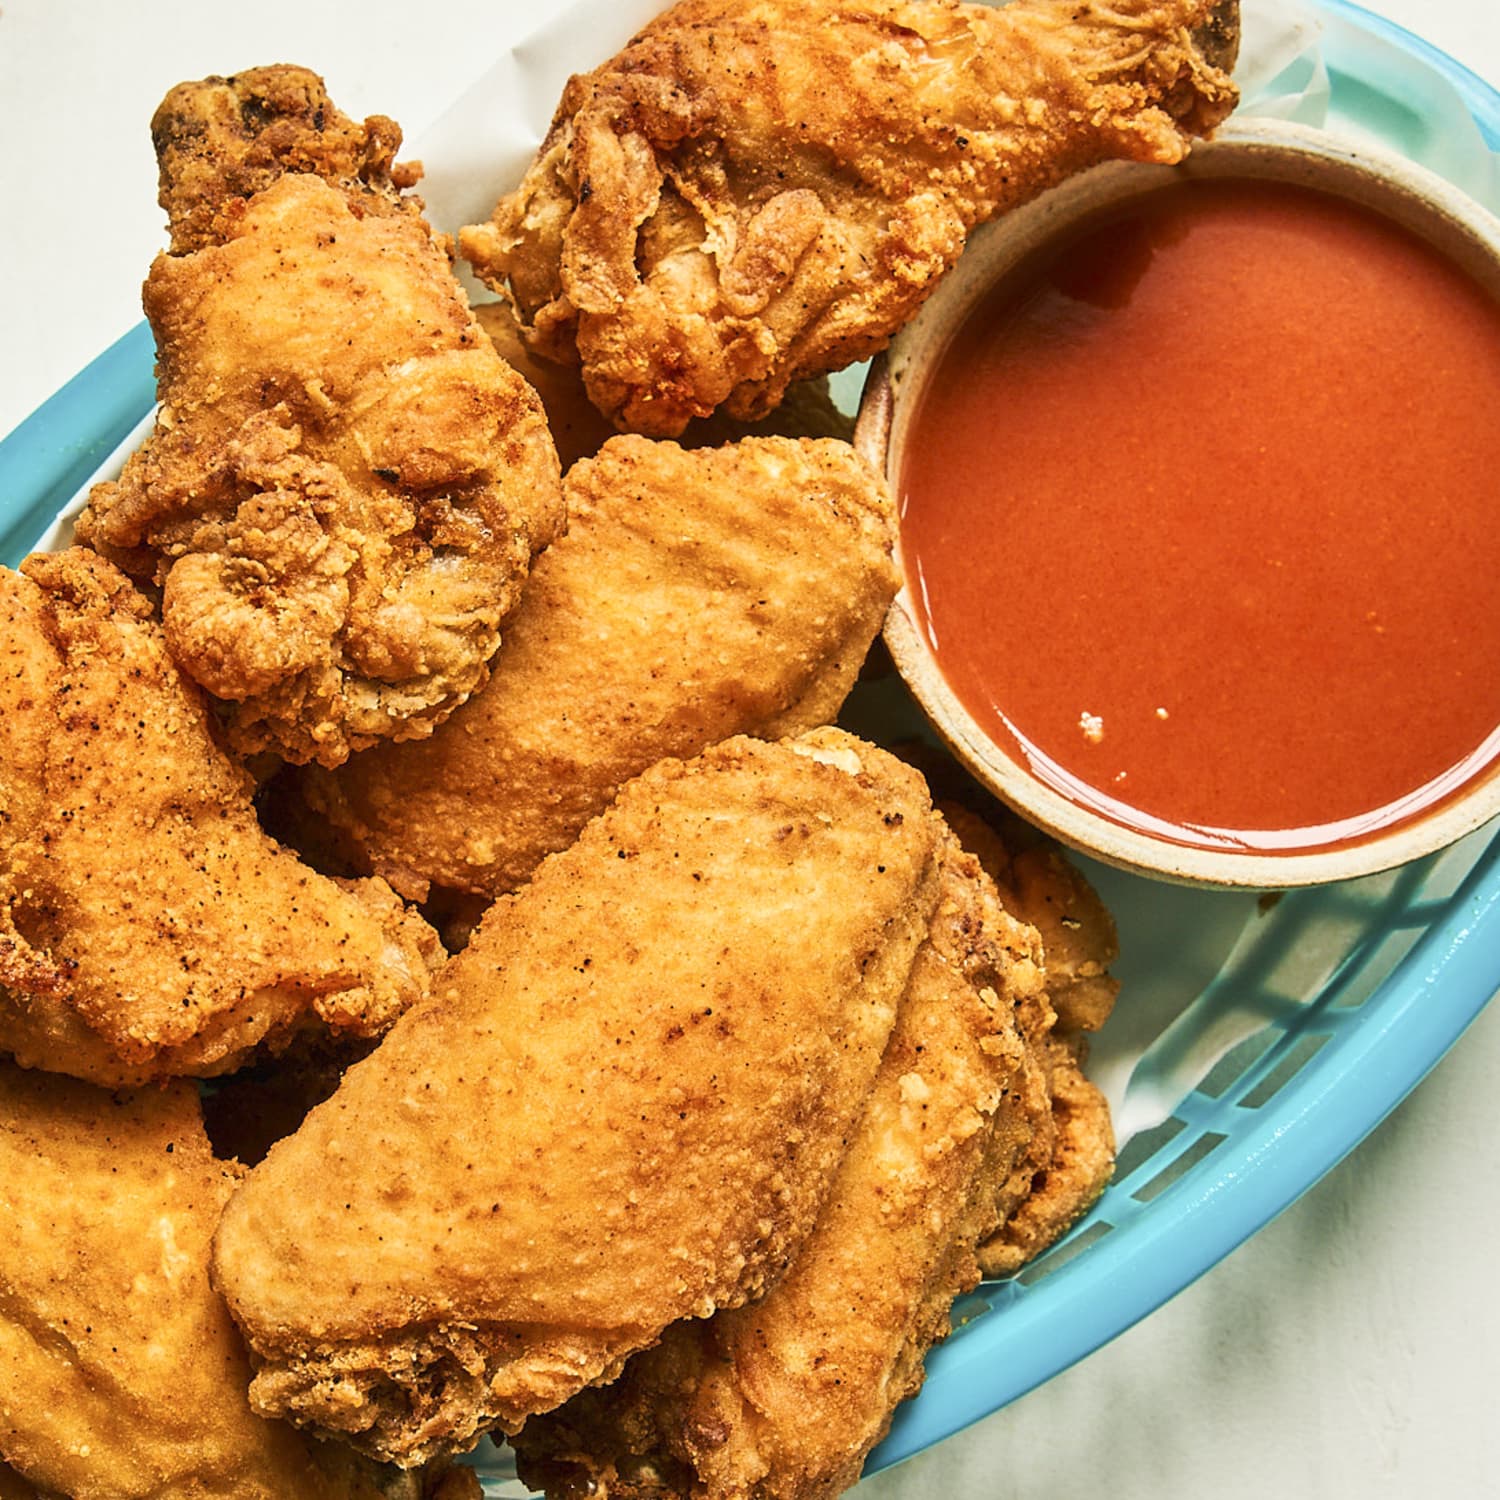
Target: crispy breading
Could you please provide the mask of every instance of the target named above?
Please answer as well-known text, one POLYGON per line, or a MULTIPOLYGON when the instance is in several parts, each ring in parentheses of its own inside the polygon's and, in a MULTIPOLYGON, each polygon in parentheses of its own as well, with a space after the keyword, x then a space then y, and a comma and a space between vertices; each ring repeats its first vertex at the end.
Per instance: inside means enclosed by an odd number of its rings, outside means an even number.
POLYGON ((699 1321, 674 1324, 657 1346, 632 1358, 617 1383, 581 1393, 556 1412, 532 1419, 512 1440, 523 1480, 558 1496, 596 1493, 623 1500, 822 1500, 855 1483, 868 1452, 885 1433, 897 1404, 920 1388, 924 1352, 948 1331, 952 1299, 979 1280, 975 1243, 995 1229, 996 1199, 984 1186, 1011 1172, 1035 1129, 1019 1085, 1026 1056, 1015 1013, 1043 987, 1038 934, 1002 911, 992 883, 949 834, 943 842, 943 897, 915 965, 870 1099, 816 1227, 784 1276, 761 1300, 699 1321))
POLYGON ((564 525, 557 459, 537 397, 486 340, 418 204, 395 193, 388 167, 399 134, 389 122, 368 132, 336 112, 316 76, 299 69, 274 69, 174 89, 158 116, 164 199, 174 217, 175 252, 157 257, 144 291, 146 310, 157 340, 160 410, 156 429, 117 480, 94 488, 77 536, 159 590, 167 640, 180 666, 223 703, 222 717, 237 748, 335 765, 360 746, 426 734, 483 681, 504 617, 518 600, 531 559, 564 525))
MULTIPOLYGON (((213 1159, 203 1133, 195 1089, 180 1083, 137 1093, 108 1093, 89 1085, 0 1063, 0 1211, 7 1230, 0 1238, 0 1457, 0 1495, 34 1496, 26 1484, 81 1500, 153 1500, 166 1495, 212 1500, 416 1500, 435 1493, 438 1474, 404 1476, 309 1440, 286 1425, 256 1417, 248 1403, 249 1361, 228 1314, 208 1284, 210 1234, 240 1172, 213 1159)), ((456 1494, 478 1495, 471 1474, 456 1494)))
POLYGON ((433 1004, 415 1009, 249 1177, 226 1209, 215 1243, 214 1277, 253 1349, 256 1409, 345 1434, 372 1456, 408 1462, 463 1446, 488 1425, 510 1429, 603 1379, 680 1317, 708 1315, 766 1290, 810 1230, 871 1086, 914 958, 938 898, 937 822, 920 777, 888 754, 831 729, 775 744, 735 738, 689 762, 665 761, 631 783, 569 850, 546 859, 525 889, 494 904, 466 949, 439 975, 433 1004))
POLYGON ((1082 1071, 1083 1048, 1077 1033, 1049 1035, 1033 1043, 1048 1106, 1047 1128, 1033 1136, 1033 1148, 995 1196, 1003 1215, 1000 1227, 979 1246, 978 1259, 986 1278, 1009 1277, 1063 1236, 1093 1205, 1113 1174, 1115 1141, 1107 1100, 1082 1071))
MULTIPOLYGON (((594 456, 617 430, 591 403, 577 364, 560 365, 538 357, 527 346, 511 305, 503 300, 476 306, 475 316, 503 359, 525 378, 541 399, 564 473, 579 459, 594 456)), ((854 420, 833 402, 826 377, 793 383, 775 409, 757 421, 737 421, 721 413, 689 422, 677 439, 684 448, 714 447, 738 441, 746 436, 853 439, 854 420)))
POLYGON ((298 1028, 321 1025, 354 1036, 376 1036, 428 988, 428 967, 440 957, 434 933, 380 881, 334 882, 319 876, 262 833, 253 814, 250 779, 216 744, 205 705, 172 663, 147 602, 111 564, 82 548, 29 558, 22 574, 0 569, 0 1011, 0 1049, 26 1064, 113 1084, 181 1073, 207 1075, 233 1068, 257 1046, 285 1041, 298 1028))
POLYGON ((1026 200, 1069 174, 1111 157, 1173 163, 1229 113, 1237 94, 1227 72, 1237 41, 1237 0, 1014 0, 1003 8, 938 0, 682 0, 641 31, 616 58, 568 83, 548 135, 521 185, 499 202, 489 223, 462 230, 459 246, 484 280, 515 302, 530 346, 550 360, 581 364, 591 401, 621 429, 668 437, 720 407, 736 418, 758 418, 776 406, 789 382, 844 367, 877 352, 916 311, 979 223, 1026 200))
POLYGON ((1109 966, 1119 955, 1119 940, 1112 915, 1080 871, 1050 838, 973 787, 970 801, 990 804, 981 812, 974 806, 946 800, 946 785, 938 790, 945 816, 997 885, 1006 908, 1038 928, 1046 955, 1048 995, 1062 1032, 1096 1032, 1112 1012, 1120 983, 1109 974, 1109 966))
POLYGON ((1107 1100, 1083 1073, 1088 1033, 1099 1028, 1111 1012, 1120 984, 1107 972, 1119 949, 1113 919, 1089 883, 1053 843, 1021 820, 996 808, 987 816, 945 801, 941 804, 948 821, 994 880, 1007 909, 1038 929, 1047 984, 1044 1007, 1028 1007, 1020 1019, 1029 1057, 1024 1086, 1047 1105, 1025 1154, 995 1187, 1001 1223, 979 1248, 979 1260, 987 1277, 1009 1276, 1058 1239, 1098 1199, 1114 1169, 1115 1139, 1107 1100))
POLYGON ((883 481, 845 443, 752 438, 720 449, 685 452, 674 444, 621 436, 567 474, 570 531, 539 560, 487 685, 426 742, 378 747, 331 772, 309 766, 300 778, 304 797, 341 835, 354 867, 383 875, 400 893, 424 900, 430 884, 494 897, 524 882, 544 855, 565 848, 626 781, 665 756, 687 757, 738 732, 776 739, 831 721, 852 684, 897 586, 890 555, 895 512, 883 481))
POLYGON ((401 144, 400 126, 382 115, 355 122, 333 106, 320 77, 306 69, 284 65, 249 69, 229 78, 215 77, 181 83, 169 91, 151 119, 151 135, 159 166, 159 202, 168 215, 172 254, 181 255, 224 241, 246 201, 288 172, 316 175, 341 188, 364 214, 410 213, 420 205, 402 193, 419 181, 420 168, 394 161, 401 144))

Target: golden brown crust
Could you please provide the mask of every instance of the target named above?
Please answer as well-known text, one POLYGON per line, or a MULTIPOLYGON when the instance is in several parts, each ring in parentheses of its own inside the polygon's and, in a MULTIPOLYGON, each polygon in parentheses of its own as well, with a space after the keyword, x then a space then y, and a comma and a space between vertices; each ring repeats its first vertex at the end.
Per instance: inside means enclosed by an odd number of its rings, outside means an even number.
POLYGON ((1114 1168, 1114 1133, 1106 1099, 1082 1072, 1080 1038, 1049 1037, 1035 1046, 1043 1061, 1050 1116, 1047 1150, 1025 1181, 1023 1192, 996 1232, 979 1247, 978 1258, 985 1277, 1010 1276, 1059 1239, 1090 1208, 1107 1185, 1114 1168))
POLYGON ((783 1278, 760 1300, 701 1321, 675 1324, 655 1348, 633 1357, 615 1385, 582 1393, 556 1413, 532 1419, 513 1440, 523 1480, 561 1496, 595 1492, 619 1500, 822 1500, 855 1483, 867 1453, 886 1431, 896 1405, 920 1388, 924 1352, 948 1332, 950 1304, 979 1278, 974 1245, 995 1226, 995 1201, 983 1185, 1009 1173, 1035 1127, 1019 1085, 1025 1054, 1015 1015, 1043 986, 1036 932, 1005 915, 978 863, 945 834, 942 854, 943 894, 915 963, 874 1088, 816 1227, 783 1278))
POLYGON ((539 401, 485 339, 431 229, 381 165, 389 152, 345 121, 312 132, 305 117, 326 109, 317 80, 302 70, 271 70, 174 89, 166 108, 163 201, 178 208, 182 252, 157 257, 145 289, 146 310, 157 339, 160 410, 156 429, 116 482, 97 486, 78 524, 78 538, 161 591, 163 625, 178 664, 222 702, 221 716, 238 750, 334 764, 372 742, 423 736, 483 681, 504 617, 518 600, 531 559, 564 525, 558 466, 539 401))
POLYGON ((883 482, 847 445, 830 440, 750 439, 721 449, 686 452, 674 444, 618 437, 567 474, 570 532, 539 560, 488 684, 425 743, 377 747, 333 772, 308 767, 300 786, 309 804, 338 831, 354 867, 381 875, 414 900, 434 886, 495 897, 524 883, 544 855, 565 848, 628 780, 665 756, 686 757, 737 733, 777 739, 833 720, 897 587, 890 553, 895 511, 883 482))
POLYGON ((778 744, 732 739, 690 762, 665 761, 631 783, 569 850, 546 859, 527 888, 493 906, 466 949, 438 976, 434 1004, 416 1009, 250 1177, 225 1212, 216 1242, 215 1279, 256 1353, 258 1408, 343 1433, 367 1452, 403 1462, 464 1446, 487 1425, 515 1426, 603 1378, 675 1319, 733 1305, 765 1289, 809 1230, 874 1076, 908 972, 937 900, 936 825, 920 777, 885 753, 830 729, 778 744))
POLYGON ((1200 48, 1225 57, 1224 13, 1234 0, 1123 0, 1079 7, 1070 0, 1015 0, 1004 8, 930 0, 680 0, 605 65, 568 83, 549 134, 520 188, 499 202, 489 223, 461 231, 460 248, 484 280, 515 302, 530 346, 553 361, 580 363, 592 402, 621 429, 668 436, 720 407, 736 418, 758 418, 777 405, 789 382, 843 367, 878 351, 915 312, 978 224, 1090 164, 1112 157, 1174 162, 1233 108, 1235 86, 1200 48))
POLYGON ((255 1048, 317 1023, 358 1036, 377 1035, 428 988, 428 966, 438 958, 435 935, 379 881, 335 883, 316 875, 262 833, 253 813, 249 780, 216 744, 202 700, 174 668, 146 602, 116 569, 91 552, 73 550, 29 559, 22 574, 0 570, 7 670, 0 682, 0 756, 8 816, 0 828, 0 1047, 24 1063, 112 1084, 178 1074, 210 1075, 234 1067, 255 1048))
POLYGON ((420 212, 420 202, 401 193, 419 177, 419 169, 394 163, 402 135, 394 121, 378 115, 357 123, 335 107, 320 77, 305 68, 282 65, 249 69, 236 75, 181 83, 168 92, 152 118, 151 133, 160 171, 160 203, 168 215, 173 254, 183 255, 223 241, 245 202, 287 172, 313 174, 341 187, 367 213, 420 212))
POLYGON ((32 1497, 31 1485, 79 1500, 150 1500, 169 1494, 212 1500, 419 1500, 423 1477, 383 1474, 355 1455, 334 1453, 252 1413, 246 1395, 250 1371, 242 1344, 207 1280, 208 1245, 215 1223, 240 1174, 211 1157, 192 1086, 176 1084, 135 1094, 107 1093, 79 1082, 0 1065, 0 1205, 6 1228, 0 1244, 0 1452, 0 1495, 32 1497))
MULTIPOLYGON (((523 376, 541 398, 565 474, 578 459, 595 456, 617 430, 591 403, 577 364, 562 365, 537 357, 526 343, 512 307, 504 300, 476 306, 475 316, 503 359, 523 376)), ((721 413, 689 422, 677 439, 683 448, 717 447, 751 437, 830 438, 852 441, 854 420, 834 404, 826 377, 791 383, 782 401, 767 416, 755 421, 740 421, 721 413)))
POLYGON ((1051 842, 1031 828, 993 808, 994 824, 966 806, 943 802, 944 815, 995 881, 1006 908, 1038 931, 1045 975, 1045 1002, 1040 1008, 1028 1007, 1019 1015, 1027 1054, 1023 1086, 1031 1099, 1038 1124, 1024 1154, 994 1184, 1000 1224, 979 1248, 979 1260, 986 1277, 1010 1276, 1063 1235, 1092 1205, 1107 1184, 1114 1167, 1115 1140, 1107 1100, 1082 1072, 1088 1032, 1099 1029, 1112 1009, 1120 985, 1107 971, 1119 949, 1113 919, 1087 881, 1051 842))
POLYGON ((939 793, 947 817, 967 847, 978 855, 999 888, 1005 906, 1039 929, 1046 957, 1048 995, 1062 1033, 1097 1031, 1111 1013, 1120 984, 1107 971, 1120 952, 1114 919, 1086 879, 1051 840, 985 797, 990 806, 983 811, 947 799, 946 785, 939 793))

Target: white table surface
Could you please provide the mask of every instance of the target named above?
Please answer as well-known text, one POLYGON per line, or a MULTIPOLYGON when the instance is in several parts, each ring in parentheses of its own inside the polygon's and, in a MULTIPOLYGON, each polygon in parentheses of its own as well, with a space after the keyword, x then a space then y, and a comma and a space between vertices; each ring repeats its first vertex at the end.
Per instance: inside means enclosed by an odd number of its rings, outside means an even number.
MULTIPOLYGON (((1408 1102, 1347 1160, 1280 1219, 1154 1316, 1037 1392, 860 1489, 869 1500, 940 1496, 947 1500, 1189 1500, 1283 1500, 1500 1496, 1495 1417, 1500 1378, 1500 1300, 1493 1295, 1494 1240, 1500 1232, 1500 1166, 1493 1081, 1500 1077, 1500 1007, 1492 1007, 1408 1102)), ((0 349, 0 434, 139 318, 139 284, 163 237, 147 121, 164 91, 178 80, 280 60, 302 62, 324 74, 337 101, 349 114, 390 113, 414 135, 496 55, 550 10, 545 0, 366 0, 337 7, 317 0, 135 0, 4 0, 0 5, 0 349)), ((1500 0, 1367 0, 1369 8, 1402 22, 1500 86, 1500 0)))

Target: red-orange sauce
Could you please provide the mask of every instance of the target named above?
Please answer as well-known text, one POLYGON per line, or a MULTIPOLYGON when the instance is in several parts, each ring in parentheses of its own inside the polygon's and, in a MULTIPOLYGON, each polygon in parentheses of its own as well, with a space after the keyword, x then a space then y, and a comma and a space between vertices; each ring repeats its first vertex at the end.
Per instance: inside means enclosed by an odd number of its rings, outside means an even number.
POLYGON ((1083 229, 989 293, 947 347, 913 415, 900 476, 902 545, 910 591, 943 674, 975 719, 1016 759, 1078 803, 1190 845, 1269 851, 1326 848, 1381 832, 1452 793, 1500 753, 1500 311, 1476 284, 1423 242, 1383 218, 1325 194, 1274 184, 1190 182, 1165 189, 1083 229))

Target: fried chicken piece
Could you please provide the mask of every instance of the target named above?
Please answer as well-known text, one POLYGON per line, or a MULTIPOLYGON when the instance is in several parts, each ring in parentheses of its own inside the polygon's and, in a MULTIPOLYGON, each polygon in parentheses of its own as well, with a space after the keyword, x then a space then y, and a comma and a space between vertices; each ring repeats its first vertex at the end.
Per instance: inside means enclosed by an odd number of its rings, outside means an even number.
POLYGON ((1096 1032, 1111 1015, 1120 984, 1107 972, 1120 952, 1114 919, 1090 884, 1051 839, 1016 815, 992 802, 983 814, 968 805, 943 799, 944 815, 998 886, 1005 906, 1038 929, 1046 954, 1048 997, 1057 1014, 1060 1032, 1096 1032))
POLYGON ((261 832, 252 810, 250 780, 215 743, 203 701, 172 664, 147 602, 111 564, 82 548, 29 558, 22 574, 0 569, 0 1049, 26 1064, 114 1085, 177 1074, 211 1075, 233 1068, 259 1045, 282 1043, 300 1028, 320 1025, 351 1036, 376 1036, 428 989, 428 966, 440 958, 434 934, 380 880, 336 883, 317 875, 261 832))
POLYGON ((568 83, 549 133, 519 188, 499 202, 489 223, 462 230, 459 246, 483 280, 515 302, 530 346, 547 359, 580 364, 591 400, 618 428, 667 437, 719 407, 738 419, 764 416, 793 381, 844 367, 881 350, 955 261, 973 227, 1108 157, 1171 163, 1226 116, 1237 98, 1227 72, 1237 44, 1237 0, 1016 0, 1002 8, 944 0, 682 0, 643 30, 613 61, 568 83))
POLYGON ((1115 1162, 1115 1138, 1107 1101, 1083 1072, 1084 1047, 1077 1033, 1056 1033, 1033 1044, 1033 1054, 1041 1069, 1043 1095, 1048 1103, 1047 1127, 1036 1132, 1030 1151, 995 1196, 1001 1212, 1001 1225, 978 1249, 978 1259, 986 1279, 1010 1277, 1059 1240, 1091 1208, 1110 1180, 1115 1162))
POLYGON ((557 460, 538 399, 485 339, 416 200, 399 196, 390 164, 400 134, 388 120, 356 125, 334 109, 315 74, 278 67, 179 87, 166 97, 154 124, 175 244, 155 261, 145 288, 145 307, 157 340, 160 413, 156 429, 116 482, 95 487, 77 535, 137 578, 159 586, 167 642, 180 666, 216 698, 236 749, 334 765, 366 744, 425 735, 483 681, 504 617, 517 602, 531 559, 564 525, 557 460))
POLYGON ((250 69, 230 78, 214 77, 177 85, 166 95, 151 121, 151 135, 159 166, 159 202, 168 215, 172 254, 185 255, 230 239, 247 201, 288 173, 313 175, 341 189, 361 216, 411 214, 417 202, 402 195, 420 179, 420 166, 395 162, 402 138, 398 124, 384 115, 356 122, 334 107, 320 78, 308 69, 284 65, 250 69))
POLYGON ((937 822, 918 774, 884 752, 830 729, 776 744, 736 738, 687 763, 666 760, 630 784, 569 850, 546 859, 527 888, 494 904, 467 948, 440 974, 433 1003, 413 1010, 293 1136, 277 1144, 227 1206, 215 1243, 214 1275, 258 1363, 251 1398, 259 1411, 342 1433, 372 1456, 408 1463, 463 1446, 491 1424, 509 1429, 603 1379, 674 1321, 742 1303, 774 1281, 811 1227, 875 1076, 908 974, 938 898, 937 822))
MULTIPOLYGON (((247 1399, 250 1365, 233 1323, 208 1284, 210 1234, 240 1172, 213 1159, 202 1129, 195 1089, 182 1082, 130 1095, 0 1064, 0 1205, 7 1231, 0 1239, 0 1456, 0 1496, 35 1497, 37 1488, 82 1500, 152 1500, 165 1495, 246 1500, 415 1500, 439 1494, 440 1474, 404 1476, 255 1416, 247 1399)), ((472 1474, 444 1495, 478 1497, 472 1474)))
POLYGON ((943 811, 967 848, 972 849, 996 884, 1007 909, 1036 928, 1041 938, 1046 981, 1046 1004, 1025 1007, 1019 1017, 1029 1056, 1024 1085, 1035 1103, 1038 1125, 1025 1154, 996 1186, 999 1225, 980 1247, 979 1261, 987 1278, 1010 1276, 1062 1236, 1090 1208, 1109 1181, 1114 1166, 1115 1140, 1107 1100, 1085 1075, 1086 1035, 1106 1021, 1120 986, 1107 972, 1119 949, 1113 919, 1093 889, 1056 846, 1018 819, 1003 819, 1004 836, 973 810, 944 802, 943 811))
POLYGON ((943 853, 943 897, 915 964, 871 1098, 816 1227, 786 1274, 759 1302, 671 1327, 659 1345, 630 1359, 618 1383, 581 1393, 556 1412, 534 1418, 513 1439, 522 1480, 560 1497, 596 1493, 614 1500, 821 1500, 854 1484, 870 1449, 886 1432, 895 1406, 920 1388, 925 1350, 948 1332, 951 1301, 980 1278, 974 1246, 995 1228, 996 1204, 986 1185, 1011 1173, 1036 1127, 1020 1084, 1027 1059, 1015 1012, 1039 996, 1043 985, 1038 934, 1002 911, 991 882, 948 834, 943 853))
POLYGON ((539 560, 488 684, 425 743, 379 747, 330 772, 308 767, 300 779, 305 800, 340 833, 356 868, 381 874, 410 899, 425 899, 429 885, 494 896, 517 887, 547 853, 566 848, 626 781, 665 756, 686 757, 739 732, 771 740, 830 722, 847 694, 898 585, 891 554, 894 509, 883 481, 846 443, 752 438, 722 449, 685 452, 674 444, 620 436, 566 476, 570 531, 539 560))
MULTIPOLYGON (((541 398, 565 474, 578 459, 594 456, 616 430, 590 402, 578 365, 559 365, 537 357, 528 348, 510 304, 499 300, 476 307, 475 316, 503 359, 523 376, 541 398)), ((826 377, 792 384, 777 407, 758 422, 740 422, 720 414, 690 422, 677 439, 684 448, 716 447, 750 436, 766 436, 853 439, 854 420, 833 403, 826 377)))
POLYGON ((501 358, 525 379, 541 401, 564 476, 579 459, 593 456, 617 431, 589 401, 576 365, 560 365, 535 356, 527 346, 511 306, 502 300, 475 306, 475 318, 501 358))

